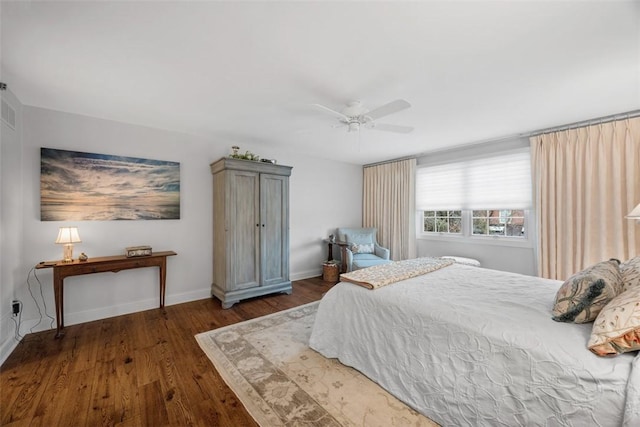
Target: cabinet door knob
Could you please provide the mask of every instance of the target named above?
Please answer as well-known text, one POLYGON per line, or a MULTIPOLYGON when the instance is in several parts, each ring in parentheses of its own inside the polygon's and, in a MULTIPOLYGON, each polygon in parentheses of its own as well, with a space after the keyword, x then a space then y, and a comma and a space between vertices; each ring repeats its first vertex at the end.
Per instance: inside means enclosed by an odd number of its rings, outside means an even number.
POLYGON ((256 227, 259 227, 259 224, 256 224, 256 227))

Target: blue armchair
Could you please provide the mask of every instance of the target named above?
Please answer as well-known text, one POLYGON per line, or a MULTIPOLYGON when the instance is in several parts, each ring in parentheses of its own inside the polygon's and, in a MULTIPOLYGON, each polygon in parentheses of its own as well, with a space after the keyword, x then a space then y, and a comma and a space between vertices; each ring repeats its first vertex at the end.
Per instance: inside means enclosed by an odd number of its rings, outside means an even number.
POLYGON ((389 249, 380 246, 377 242, 376 238, 377 228, 338 228, 338 240, 349 244, 345 249, 345 259, 341 260, 345 265, 347 272, 390 262, 390 254, 389 249))

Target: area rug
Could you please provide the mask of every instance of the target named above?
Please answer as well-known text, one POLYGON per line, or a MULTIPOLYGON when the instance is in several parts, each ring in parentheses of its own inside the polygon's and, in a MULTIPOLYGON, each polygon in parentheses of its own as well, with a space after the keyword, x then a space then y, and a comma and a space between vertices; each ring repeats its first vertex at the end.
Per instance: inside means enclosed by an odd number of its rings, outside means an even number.
POLYGON ((229 386, 236 394, 257 423, 262 426, 433 426, 437 425, 399 401, 375 383, 354 369, 343 365, 335 359, 328 359, 308 347, 308 343, 318 303, 310 304, 196 335, 196 340, 229 386))

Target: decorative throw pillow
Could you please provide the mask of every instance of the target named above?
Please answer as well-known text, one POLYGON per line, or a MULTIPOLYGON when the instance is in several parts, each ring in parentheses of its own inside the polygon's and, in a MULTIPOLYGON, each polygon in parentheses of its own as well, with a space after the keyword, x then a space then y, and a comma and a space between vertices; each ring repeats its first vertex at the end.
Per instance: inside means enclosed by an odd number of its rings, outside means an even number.
POLYGON ((374 245, 373 243, 369 244, 363 244, 353 243, 351 246, 351 250, 354 254, 358 253, 363 254, 367 254, 374 253, 374 245))
POLYGON ((602 308, 622 291, 622 279, 619 269, 619 261, 615 259, 598 263, 584 270, 577 273, 564 282, 557 293, 553 313, 553 320, 564 322, 585 323, 595 320, 602 308))
POLYGON ((354 254, 358 253, 362 254, 367 253, 374 253, 374 238, 372 233, 368 232, 369 233, 358 233, 346 234, 345 237, 346 241, 350 244, 350 249, 354 254))
POLYGON ((640 286, 636 286, 620 294, 607 304, 598 315, 594 323, 588 347, 591 351, 600 356, 611 356, 640 349, 640 286))
POLYGON ((640 256, 637 256, 627 261, 626 261, 620 265, 620 270, 622 278, 623 286, 623 292, 629 290, 633 288, 640 287, 640 256))

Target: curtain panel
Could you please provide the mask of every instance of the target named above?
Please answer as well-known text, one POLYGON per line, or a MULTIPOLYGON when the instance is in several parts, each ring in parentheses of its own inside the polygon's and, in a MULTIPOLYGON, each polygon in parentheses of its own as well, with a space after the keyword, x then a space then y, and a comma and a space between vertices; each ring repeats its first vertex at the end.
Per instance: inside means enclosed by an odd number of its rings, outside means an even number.
POLYGON ((416 254, 415 221, 415 177, 416 159, 411 159, 366 167, 363 171, 363 227, 377 227, 377 240, 382 246, 390 249, 390 256, 393 261, 415 258, 416 254))
POLYGON ((612 258, 625 260, 640 254, 640 225, 624 218, 640 201, 640 118, 631 118, 611 122, 530 137, 532 164, 532 171, 538 235, 538 272, 541 277, 563 280, 594 263, 612 258))

